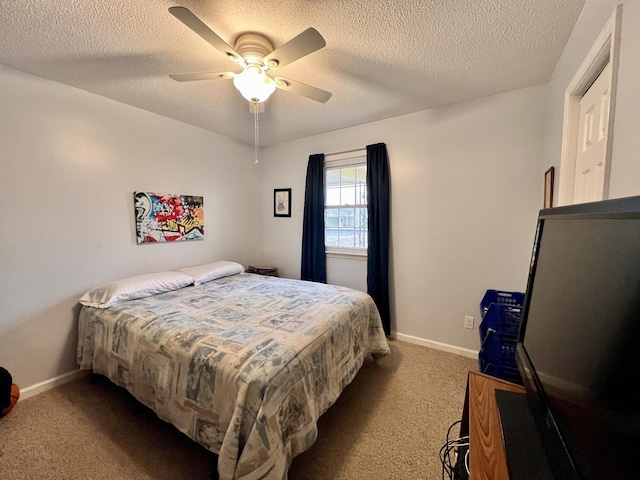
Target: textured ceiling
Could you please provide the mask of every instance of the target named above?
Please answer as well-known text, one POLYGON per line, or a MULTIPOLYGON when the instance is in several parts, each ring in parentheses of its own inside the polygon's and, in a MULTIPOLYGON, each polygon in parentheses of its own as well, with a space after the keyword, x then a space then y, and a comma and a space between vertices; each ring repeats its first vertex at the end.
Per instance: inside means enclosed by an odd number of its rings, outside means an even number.
POLYGON ((269 37, 276 48, 311 26, 319 30, 328 46, 278 70, 278 74, 330 91, 333 98, 323 104, 277 89, 260 116, 260 144, 266 145, 529 86, 548 81, 585 0, 175 0, 0 0, 0 63, 243 141, 253 145, 253 119, 246 102, 228 79, 183 83, 169 79, 168 74, 229 70, 238 71, 237 67, 168 12, 169 6, 186 6, 231 46, 241 32, 259 31, 269 37))

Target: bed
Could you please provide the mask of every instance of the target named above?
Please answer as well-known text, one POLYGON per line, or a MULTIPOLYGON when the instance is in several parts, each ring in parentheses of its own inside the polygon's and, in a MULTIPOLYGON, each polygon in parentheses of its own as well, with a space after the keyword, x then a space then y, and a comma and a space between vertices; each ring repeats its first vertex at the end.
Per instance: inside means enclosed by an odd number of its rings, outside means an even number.
POLYGON ((92 302, 84 302, 79 317, 78 362, 81 368, 105 375, 192 439, 218 455, 218 473, 221 479, 286 479, 292 458, 310 447, 317 438, 317 420, 336 400, 344 388, 352 381, 367 355, 382 356, 389 352, 379 314, 371 296, 343 287, 238 272, 195 285, 191 276, 190 285, 141 298, 121 299, 111 305, 88 306, 92 302))

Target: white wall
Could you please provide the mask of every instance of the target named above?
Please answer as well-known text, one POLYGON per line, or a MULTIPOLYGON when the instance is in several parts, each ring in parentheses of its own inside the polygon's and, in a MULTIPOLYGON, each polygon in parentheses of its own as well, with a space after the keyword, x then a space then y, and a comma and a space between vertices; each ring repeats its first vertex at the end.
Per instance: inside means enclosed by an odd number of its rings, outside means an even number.
POLYGON ((79 90, 0 66, 0 154, 1 158, 0 195, 0 364, 9 370, 22 389, 78 368, 75 360, 77 299, 91 286, 123 277, 224 259, 235 260, 246 264, 260 256, 262 245, 261 228, 253 228, 261 218, 255 207, 258 203, 259 169, 254 166, 252 148, 215 134, 79 90), (205 196, 205 240, 180 243, 135 245, 133 190, 205 196))
POLYGON ((470 315, 479 320, 479 302, 487 288, 524 291, 538 210, 542 205, 542 156, 546 86, 538 86, 504 94, 412 114, 285 143, 265 149, 262 163, 264 170, 263 198, 272 199, 273 188, 292 188, 292 218, 274 218, 270 202, 264 209, 264 263, 278 265, 283 276, 299 278, 305 176, 308 156, 314 153, 332 153, 380 142, 386 143, 389 152, 392 184, 391 253, 392 330, 401 334, 464 348, 479 349, 478 332, 463 329, 464 315, 470 315))
MULTIPOLYGON (((640 137, 638 130, 640 123, 640 0, 586 0, 584 7, 557 65, 549 85, 549 107, 546 119, 545 152, 543 171, 553 164, 559 173, 561 155, 564 96, 567 87, 617 5, 623 4, 622 13, 621 36, 617 94, 615 113, 609 198, 615 198, 640 194, 640 137)), ((555 181, 555 193, 557 198, 559 181, 555 181)))
POLYGON ((327 258, 327 283, 335 285, 339 285, 365 292, 367 291, 367 260, 366 256, 335 256, 329 255, 327 258))

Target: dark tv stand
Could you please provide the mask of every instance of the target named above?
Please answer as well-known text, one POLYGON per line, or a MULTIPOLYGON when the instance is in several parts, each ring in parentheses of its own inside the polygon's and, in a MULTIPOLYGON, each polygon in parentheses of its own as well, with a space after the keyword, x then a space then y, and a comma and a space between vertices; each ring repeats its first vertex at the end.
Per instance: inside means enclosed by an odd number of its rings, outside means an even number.
POLYGON ((477 372, 469 372, 460 435, 470 435, 470 443, 469 461, 470 469, 470 480, 510 480, 502 435, 501 424, 495 394, 496 390, 504 390, 512 392, 525 393, 524 387, 477 372))

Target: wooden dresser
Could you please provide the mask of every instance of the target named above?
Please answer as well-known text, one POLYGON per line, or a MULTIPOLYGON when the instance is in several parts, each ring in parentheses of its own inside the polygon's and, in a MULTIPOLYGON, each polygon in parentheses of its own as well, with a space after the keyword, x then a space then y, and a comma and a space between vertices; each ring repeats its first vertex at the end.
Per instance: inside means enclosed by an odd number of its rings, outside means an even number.
POLYGON ((469 459, 470 475, 470 480, 508 480, 509 478, 505 453, 503 444, 500 420, 495 397, 495 390, 505 390, 524 393, 525 389, 519 385, 477 372, 469 372, 460 436, 469 435, 470 441, 469 459))

